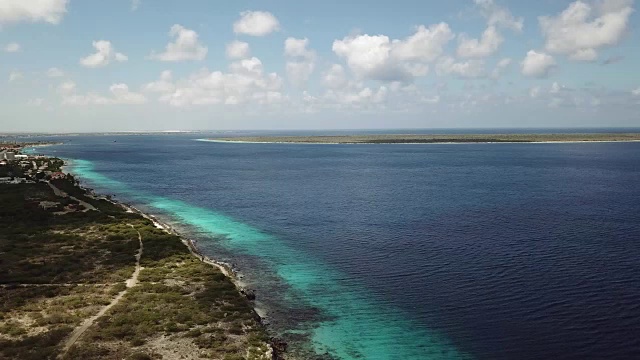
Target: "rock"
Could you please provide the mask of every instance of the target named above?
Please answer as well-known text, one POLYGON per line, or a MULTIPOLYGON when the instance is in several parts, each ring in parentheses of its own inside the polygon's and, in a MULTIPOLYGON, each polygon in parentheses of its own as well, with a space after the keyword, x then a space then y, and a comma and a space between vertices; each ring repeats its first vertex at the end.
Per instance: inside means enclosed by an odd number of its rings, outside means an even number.
POLYGON ((273 350, 273 360, 279 360, 284 359, 283 355, 287 350, 288 345, 284 340, 274 337, 270 338, 270 343, 273 350))
POLYGON ((254 290, 248 289, 241 289, 241 293, 249 300, 252 301, 256 299, 256 295, 254 290))

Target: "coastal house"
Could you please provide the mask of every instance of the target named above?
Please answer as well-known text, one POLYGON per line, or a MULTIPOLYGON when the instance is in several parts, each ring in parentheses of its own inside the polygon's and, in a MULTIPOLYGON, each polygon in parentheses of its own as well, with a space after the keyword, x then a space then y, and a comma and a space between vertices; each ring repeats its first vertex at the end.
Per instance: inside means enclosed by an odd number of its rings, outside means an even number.
POLYGON ((67 175, 61 172, 55 172, 50 175, 51 176, 51 180, 64 179, 66 176, 67 175))

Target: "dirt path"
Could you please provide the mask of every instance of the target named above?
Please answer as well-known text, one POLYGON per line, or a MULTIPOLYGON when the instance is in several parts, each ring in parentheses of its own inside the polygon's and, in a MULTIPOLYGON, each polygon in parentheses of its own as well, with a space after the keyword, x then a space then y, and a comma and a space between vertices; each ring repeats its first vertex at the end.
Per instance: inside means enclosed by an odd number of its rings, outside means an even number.
MULTIPOLYGON (((115 298, 107 305, 102 308, 96 315, 84 320, 80 326, 76 328, 65 342, 61 354, 58 358, 63 358, 69 350, 84 333, 87 329, 93 325, 95 321, 104 315, 109 309, 118 304, 130 288, 135 287, 138 283, 138 277, 141 270, 140 261, 143 251, 143 243, 141 233, 136 230, 138 234, 139 244, 140 246, 135 256, 136 262, 135 270, 130 278, 126 280, 126 289, 117 294, 115 298)), ((136 229, 133 225, 129 224, 134 230, 136 229)))
POLYGON ((94 206, 86 202, 69 195, 65 192, 61 190, 51 183, 47 182, 48 184, 54 192, 55 195, 61 197, 65 198, 68 197, 76 201, 86 209, 83 211, 96 210, 97 210, 94 206))

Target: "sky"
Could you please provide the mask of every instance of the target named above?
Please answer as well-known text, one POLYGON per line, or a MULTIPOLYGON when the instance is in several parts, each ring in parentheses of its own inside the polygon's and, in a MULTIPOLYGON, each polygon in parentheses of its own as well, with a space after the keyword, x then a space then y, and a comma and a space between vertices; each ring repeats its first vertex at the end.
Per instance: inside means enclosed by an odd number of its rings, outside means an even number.
POLYGON ((0 132, 72 132, 105 131, 286 129, 483 128, 640 127, 640 55, 639 18, 634 0, 544 0, 536 1, 502 0, 289 1, 129 0, 0 0, 0 132))

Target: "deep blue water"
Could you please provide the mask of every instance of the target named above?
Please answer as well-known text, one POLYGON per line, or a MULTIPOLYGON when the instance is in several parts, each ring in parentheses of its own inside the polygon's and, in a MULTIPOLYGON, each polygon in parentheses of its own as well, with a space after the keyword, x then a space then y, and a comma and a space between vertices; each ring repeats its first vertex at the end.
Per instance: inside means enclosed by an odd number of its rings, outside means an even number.
POLYGON ((273 329, 290 340, 295 351, 327 352, 343 359, 628 359, 640 357, 640 247, 640 143, 542 144, 310 145, 278 144, 225 144, 194 141, 195 135, 129 136, 73 136, 66 145, 37 149, 45 153, 71 159, 72 168, 89 186, 156 213, 192 238, 212 257, 235 263, 247 283, 258 290, 258 305, 268 310, 273 329))

